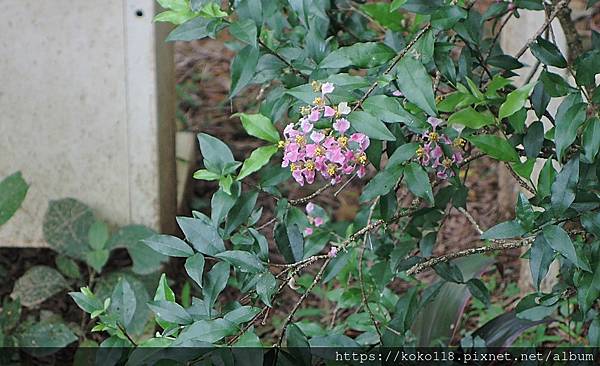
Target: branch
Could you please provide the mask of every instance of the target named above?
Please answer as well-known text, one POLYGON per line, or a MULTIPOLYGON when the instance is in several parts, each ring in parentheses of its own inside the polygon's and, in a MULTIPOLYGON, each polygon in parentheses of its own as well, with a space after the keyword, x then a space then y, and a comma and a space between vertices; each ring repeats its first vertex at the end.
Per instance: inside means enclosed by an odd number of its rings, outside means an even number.
POLYGON ((308 80, 308 77, 305 75, 287 60, 278 53, 270 48, 258 37, 258 42, 260 46, 264 48, 267 52, 271 54, 277 58, 281 61, 288 67, 297 75, 305 80, 308 80))
POLYGON ((555 6, 554 10, 552 12, 548 17, 541 27, 536 32, 533 37, 529 39, 525 45, 516 53, 515 58, 518 59, 523 56, 523 54, 527 51, 530 46, 546 29, 551 23, 561 10, 561 9, 569 4, 570 0, 560 0, 555 6))
POLYGON ((507 250, 521 247, 529 244, 534 241, 534 237, 528 237, 528 238, 513 240, 502 240, 496 241, 490 245, 471 248, 455 252, 432 258, 416 265, 407 270, 406 275, 415 275, 424 271, 440 263, 455 259, 460 257, 471 256, 471 255, 497 251, 507 250))
POLYGON ((535 195, 536 193, 535 189, 531 188, 527 182, 520 177, 514 170, 511 165, 507 162, 504 162, 504 164, 512 175, 522 188, 526 190, 532 194, 535 195))
MULTIPOLYGON (((390 65, 383 73, 383 75, 389 74, 420 38, 431 28, 431 24, 427 24, 424 28, 422 28, 419 32, 406 46, 403 50, 399 52, 397 56, 393 59, 390 65)), ((359 108, 362 104, 370 95, 374 91, 378 84, 378 81, 374 82, 363 96, 352 109, 352 112, 359 108)))

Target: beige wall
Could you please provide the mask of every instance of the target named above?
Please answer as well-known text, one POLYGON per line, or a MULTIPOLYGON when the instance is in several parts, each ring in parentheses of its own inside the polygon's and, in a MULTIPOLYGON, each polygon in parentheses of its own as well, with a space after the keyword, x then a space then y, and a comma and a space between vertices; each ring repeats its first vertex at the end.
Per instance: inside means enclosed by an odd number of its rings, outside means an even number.
POLYGON ((100 217, 119 224, 140 223, 158 229, 171 229, 175 212, 175 172, 173 118, 174 114, 172 56, 170 47, 164 46, 165 29, 157 29, 151 21, 154 11, 154 0, 96 0, 84 1, 62 0, 0 0, 0 178, 20 169, 31 186, 23 206, 7 224, 0 228, 0 246, 43 246, 42 223, 48 200, 69 197, 77 198, 95 209, 100 217), (144 13, 141 17, 136 14, 139 9, 144 13))

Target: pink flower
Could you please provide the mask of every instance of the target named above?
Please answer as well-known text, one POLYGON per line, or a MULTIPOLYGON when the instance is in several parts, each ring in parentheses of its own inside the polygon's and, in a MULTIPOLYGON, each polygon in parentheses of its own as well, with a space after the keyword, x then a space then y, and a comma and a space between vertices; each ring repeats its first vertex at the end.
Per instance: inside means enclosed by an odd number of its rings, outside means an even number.
POLYGON ((313 228, 309 227, 308 227, 306 228, 305 228, 304 232, 305 236, 307 236, 312 235, 313 231, 313 228))
POLYGON ((324 224, 324 219, 320 217, 315 217, 314 220, 314 225, 317 227, 319 227, 324 224))
POLYGON ((345 161, 345 157, 342 151, 339 147, 337 148, 333 147, 329 149, 328 149, 325 154, 326 158, 335 163, 339 164, 343 164, 345 161))
POLYGON ((320 113, 318 108, 313 108, 311 111, 311 112, 308 117, 309 121, 314 122, 318 121, 320 118, 320 113))
POLYGON ((361 178, 365 176, 366 172, 366 167, 364 165, 360 165, 357 171, 357 174, 360 179, 361 178))
POLYGON ((333 108, 329 106, 325 106, 324 109, 324 117, 331 117, 335 115, 336 114, 336 110, 333 108))
POLYGON ((327 255, 328 255, 328 257, 332 258, 336 257, 338 252, 338 248, 332 246, 330 249, 330 250, 327 255))
POLYGON ((323 95, 325 95, 333 92, 335 88, 332 82, 325 82, 321 87, 321 91, 323 95))
POLYGON ((314 169, 303 169, 303 173, 307 183, 310 184, 314 183, 316 173, 314 169))
POLYGON ((433 117, 429 117, 427 120, 427 122, 433 127, 434 131, 437 127, 438 126, 443 123, 443 120, 433 117))
POLYGON ((301 127, 303 132, 306 133, 310 132, 313 128, 313 124, 310 122, 306 120, 303 120, 301 123, 301 127))
POLYGON ((306 209, 307 214, 311 214, 314 210, 315 209, 315 205, 311 202, 309 202, 306 206, 305 211, 306 209))
POLYGON ((310 136, 311 140, 316 143, 318 144, 319 143, 325 138, 325 134, 317 131, 313 131, 310 136))
POLYGON ((284 158, 282 163, 282 167, 286 167, 288 166, 290 162, 296 162, 299 160, 300 156, 300 146, 295 143, 291 143, 286 146, 284 153, 284 158))
POLYGON ((432 166, 434 168, 440 165, 439 159, 444 155, 443 152, 442 148, 438 145, 436 145, 436 147, 430 152, 430 156, 433 161, 432 166))
POLYGON ((338 104, 337 112, 341 115, 346 115, 350 113, 351 112, 351 108, 349 107, 347 102, 342 102, 338 104))
POLYGON ((350 141, 355 142, 359 144, 361 150, 363 150, 363 151, 367 149, 370 143, 369 137, 362 133, 355 133, 351 135, 350 140, 350 141))
POLYGON ((391 94, 394 96, 399 97, 403 96, 403 94, 400 90, 396 90, 391 94))
POLYGON ((294 124, 291 123, 287 125, 284 130, 284 135, 289 138, 292 137, 293 137, 298 134, 298 130, 297 132, 294 128, 294 124))
POLYGON ((337 120, 336 121, 333 125, 333 128, 340 133, 343 134, 349 129, 350 125, 349 121, 347 119, 343 118, 337 120))
POLYGON ((303 186, 304 184, 304 177, 301 169, 297 169, 292 172, 292 174, 293 178, 297 181, 300 186, 303 186))
POLYGON ((438 171, 436 175, 439 179, 446 179, 448 178, 448 174, 444 171, 438 171))

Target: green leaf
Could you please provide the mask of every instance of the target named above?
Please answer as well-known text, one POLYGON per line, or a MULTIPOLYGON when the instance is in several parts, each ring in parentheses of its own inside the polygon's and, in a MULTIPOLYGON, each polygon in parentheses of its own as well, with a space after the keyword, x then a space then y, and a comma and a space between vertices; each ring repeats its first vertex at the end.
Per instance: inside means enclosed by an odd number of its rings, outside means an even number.
POLYGON ((62 255, 57 255, 55 259, 55 263, 58 270, 64 275, 70 278, 74 278, 75 279, 80 277, 81 275, 78 264, 72 259, 62 255))
POLYGON ((215 257, 222 259, 239 269, 243 272, 254 273, 262 272, 265 268, 256 255, 256 254, 245 251, 237 250, 229 250, 215 255, 215 257))
POLYGON ((344 68, 350 66, 354 66, 360 68, 371 68, 385 64, 395 56, 395 51, 388 46, 382 43, 372 42, 356 43, 351 46, 346 47, 342 47, 330 53, 323 59, 319 65, 320 68, 344 68))
POLYGON ((69 294, 75 302, 81 309, 90 314, 104 309, 103 303, 86 287, 82 287, 80 292, 69 292, 69 294))
POLYGON ((173 236, 167 235, 158 235, 158 234, 143 240, 144 243, 157 252, 161 254, 173 257, 188 257, 193 255, 194 253, 193 249, 190 246, 180 239, 173 236))
POLYGON ((228 146, 220 140, 208 134, 200 133, 198 135, 198 139, 202 156, 204 160, 204 164, 209 171, 217 174, 222 175, 227 165, 235 161, 232 153, 228 146))
POLYGON ((217 262, 207 274, 205 278, 205 283, 203 287, 203 298, 207 313, 210 315, 212 312, 212 308, 216 301, 220 293, 224 290, 227 285, 230 273, 230 265, 225 262, 217 262))
POLYGON ((158 284, 153 300, 165 300, 175 302, 175 295, 173 291, 168 284, 168 280, 165 274, 163 273, 160 278, 158 284))
POLYGON ((433 91, 432 81, 427 71, 421 62, 411 57, 404 57, 399 63, 397 67, 396 75, 400 89, 407 99, 416 105, 429 115, 435 116, 437 113, 433 91))
POLYGON ((386 165, 386 169, 390 168, 403 163, 413 158, 419 145, 416 141, 411 143, 407 143, 400 146, 395 150, 391 156, 389 156, 388 161, 386 165))
POLYGON ((540 152, 543 146, 544 140, 544 130, 543 123, 539 121, 534 122, 528 127, 526 135, 523 138, 523 143, 525 150, 527 158, 536 158, 540 152))
POLYGON ((423 167, 413 162, 406 165, 404 171, 405 181, 409 190, 418 197, 426 199, 430 204, 434 204, 434 199, 431 184, 428 176, 423 167))
POLYGON ((15 213, 21 206, 21 205, 24 200, 29 187, 23 178, 20 172, 17 172, 0 181, 0 226, 6 223, 15 213))
POLYGON ((293 263, 302 259, 304 254, 304 241, 298 225, 294 224, 288 226, 283 223, 277 223, 274 229, 274 236, 278 250, 284 257, 287 263, 293 263))
POLYGON ((217 227, 214 226, 211 220, 204 216, 198 217, 200 218, 177 217, 177 222, 186 237, 187 241, 198 251, 207 255, 213 255, 225 251, 224 241, 219 234, 217 227))
POLYGON ((182 325, 192 324, 193 320, 190 314, 180 305, 174 302, 169 301, 165 300, 160 300, 156 301, 148 302, 148 307, 159 317, 163 320, 167 322, 182 325))
POLYGON ((44 237, 51 248, 59 253, 67 255, 76 259, 84 259, 89 247, 88 244, 88 236, 89 230, 95 220, 92 210, 87 206, 74 199, 68 198, 50 202, 45 216, 43 225, 44 237))
POLYGON ((431 15, 431 23, 434 28, 441 29, 450 29, 459 21, 466 18, 468 14, 466 10, 459 6, 454 5, 452 6, 446 6, 442 7, 431 15))
POLYGON ((88 233, 88 237, 89 243, 92 249, 98 250, 103 249, 109 238, 109 234, 108 227, 105 223, 100 221, 96 221, 90 228, 88 233))
POLYGON ((268 163, 273 155, 277 152, 278 148, 275 144, 267 146, 260 147, 253 151, 248 159, 245 160, 239 173, 236 179, 239 181, 251 174, 259 170, 268 163))
POLYGON ((483 282, 480 279, 472 278, 466 282, 468 288, 473 297, 474 297, 483 303, 488 308, 490 304, 490 294, 487 288, 483 282))
POLYGON ((241 50, 234 58, 231 65, 231 85, 229 98, 235 97, 252 79, 256 70, 260 53, 257 48, 250 45, 248 45, 241 50))
POLYGON ((540 199, 544 199, 546 197, 550 196, 551 192, 551 188, 555 178, 556 172, 552 164, 552 159, 547 159, 541 171, 538 179, 537 190, 537 194, 540 199))
POLYGON ((211 343, 217 342, 227 336, 232 335, 238 330, 238 327, 233 323, 224 319, 216 319, 212 320, 200 320, 195 322, 191 325, 183 330, 177 339, 177 342, 182 342, 192 340, 201 341, 211 343))
POLYGON ((87 252, 85 260, 87 264, 91 266, 95 271, 101 273, 102 269, 108 260, 109 256, 109 251, 104 249, 94 250, 87 252))
POLYGON ((203 253, 197 253, 192 256, 187 258, 185 264, 185 269, 189 277, 197 283, 202 289, 202 280, 205 262, 203 253))
POLYGON ((239 117, 246 132, 250 135, 269 142, 276 143, 281 139, 279 133, 273 124, 270 119, 260 114, 252 114, 238 113, 233 116, 239 117))
POLYGON ((538 37, 535 42, 530 45, 530 49, 533 55, 541 62, 546 65, 550 66, 554 66, 560 68, 564 68, 567 66, 567 62, 560 51, 557 46, 541 37, 538 37))
POLYGON ((483 152, 495 159, 510 162, 519 162, 519 157, 513 146, 510 145, 506 139, 493 135, 474 135, 467 138, 468 142, 469 141, 483 152))
POLYGON ((230 34, 239 40, 252 46, 257 48, 257 30, 256 23, 251 19, 240 19, 230 24, 229 30, 230 34))
POLYGON ((579 267, 580 262, 577 257, 576 253, 575 248, 568 234, 560 227, 556 225, 548 225, 550 226, 545 226, 542 230, 544 238, 551 248, 558 252, 572 263, 579 267))
POLYGON ((228 216, 226 221, 225 234, 229 235, 249 218, 256 204, 258 196, 258 191, 249 191, 241 195, 241 196, 236 203, 232 208, 228 216))
POLYGON ((277 283, 275 278, 270 272, 266 272, 259 275, 256 285, 256 291, 260 298, 263 303, 272 308, 271 299, 272 296, 275 292, 277 283))
POLYGON ((535 217, 535 213, 529 201, 523 192, 519 192, 516 208, 516 217, 518 222, 522 225, 524 229, 528 230, 528 231, 534 228, 535 217))
POLYGON ((224 315, 224 319, 236 324, 240 324, 248 322, 252 320, 256 314, 260 313, 260 309, 252 306, 241 306, 236 309, 231 311, 224 315))
POLYGON ((390 4, 386 3, 379 2, 377 3, 368 3, 360 5, 360 9, 368 16, 378 23, 383 27, 389 29, 393 31, 402 31, 403 29, 402 22, 401 24, 402 15, 395 12, 390 11, 390 4))
POLYGON ((600 237, 600 213, 596 212, 589 212, 581 215, 581 224, 585 229, 588 232, 594 235, 598 240, 600 237))
POLYGON ((597 116, 588 120, 587 125, 583 133, 582 142, 584 153, 583 160, 588 163, 593 163, 600 148, 600 120, 597 116))
POLYGON ((213 181, 218 180, 221 178, 221 174, 215 173, 205 169, 199 169, 201 170, 197 170, 193 175, 193 178, 196 179, 200 180, 213 181))
POLYGON ((556 216, 558 216, 565 212, 575 200, 577 184, 579 180, 579 160, 578 156, 575 156, 566 164, 558 174, 554 182, 551 187, 551 198, 552 208, 556 216))
POLYGON ((132 323, 136 310, 137 303, 135 293, 127 279, 123 277, 118 282, 111 295, 110 311, 118 316, 119 322, 122 325, 127 329, 132 323))
POLYGON ((163 263, 167 261, 168 257, 158 253, 142 242, 156 233, 151 229, 142 225, 129 225, 119 229, 113 236, 107 244, 105 248, 110 249, 119 247, 126 248, 133 262, 133 266, 132 271, 137 274, 146 275, 158 271, 163 263))
POLYGON ((540 291, 540 285, 547 274, 550 266, 554 258, 554 251, 547 242, 542 234, 539 234, 536 238, 531 247, 529 258, 530 271, 531 271, 533 283, 537 291, 540 291))
POLYGON ((52 354, 74 342, 77 341, 77 337, 69 327, 61 322, 57 322, 42 321, 25 328, 19 336, 19 347, 27 348, 29 352, 38 357, 43 357, 52 354))
POLYGON ((500 106, 499 115, 500 119, 510 116, 520 110, 524 106, 526 101, 533 90, 535 83, 529 83, 509 93, 507 97, 505 102, 500 106))
POLYGON ((494 118, 492 114, 487 110, 480 112, 471 107, 467 107, 451 115, 448 119, 448 124, 451 125, 457 124, 462 125, 466 127, 474 129, 478 129, 488 125, 494 124, 494 118))
POLYGON ((490 239, 505 239, 519 237, 526 233, 526 229, 517 221, 507 221, 498 224, 494 226, 486 231, 481 235, 481 239, 485 240, 490 239))
POLYGON ((15 281, 13 290, 10 296, 14 299, 19 299, 22 306, 31 307, 38 305, 63 290, 69 287, 64 277, 59 272, 52 268, 47 266, 34 266, 25 272, 20 278, 15 281))
POLYGON ((391 123, 401 122, 410 127, 414 126, 418 123, 414 117, 402 107, 396 98, 383 95, 378 95, 367 98, 362 105, 363 110, 375 116, 384 122, 391 123))
POLYGON ((392 166, 394 167, 383 169, 372 178, 364 188, 360 197, 360 201, 362 202, 370 200, 376 197, 385 195, 391 191, 396 185, 403 172, 403 166, 399 165, 392 166))
POLYGON ((187 21, 177 27, 167 36, 166 40, 167 42, 182 41, 191 41, 208 37, 210 33, 209 30, 209 25, 214 21, 201 17, 196 17, 187 21))
POLYGON ((464 281, 463 275, 459 267, 455 264, 451 262, 441 262, 432 267, 439 276, 447 281, 457 283, 463 283, 464 281))
POLYGON ((395 137, 389 130, 383 122, 382 122, 376 117, 364 111, 355 111, 350 113, 347 118, 353 128, 365 134, 371 138, 380 140, 395 141, 395 137))
POLYGON ((567 148, 576 140, 578 128, 586 121, 586 116, 587 104, 583 103, 569 104, 569 98, 565 98, 565 99, 558 109, 555 120, 556 120, 555 133, 554 135, 558 160, 562 162, 564 156, 567 148), (569 108, 565 110, 566 106, 569 108))
POLYGON ((576 92, 577 90, 570 86, 568 82, 561 76, 557 74, 549 72, 547 70, 543 70, 539 78, 542 83, 544 87, 544 91, 551 97, 560 97, 572 92, 576 92))

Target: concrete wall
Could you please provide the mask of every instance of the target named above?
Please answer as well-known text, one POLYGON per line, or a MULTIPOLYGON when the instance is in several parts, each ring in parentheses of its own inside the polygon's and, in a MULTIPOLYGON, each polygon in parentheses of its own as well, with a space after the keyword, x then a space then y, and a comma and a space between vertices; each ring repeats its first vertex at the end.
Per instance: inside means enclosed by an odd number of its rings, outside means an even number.
POLYGON ((137 223, 168 231, 173 229, 176 206, 173 69, 172 49, 163 42, 168 30, 152 23, 155 7, 155 0, 51 0, 0 0, 0 178, 20 169, 31 186, 23 206, 7 224, 0 228, 0 246, 43 246, 42 223, 48 200, 74 196, 94 208, 102 218, 118 224, 137 223))

